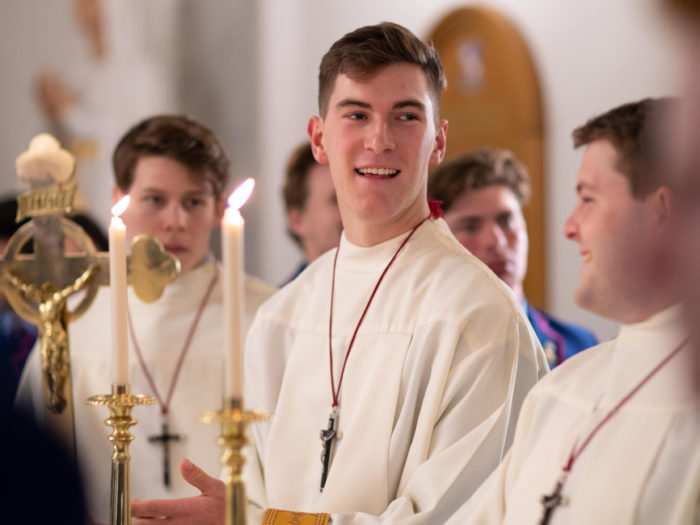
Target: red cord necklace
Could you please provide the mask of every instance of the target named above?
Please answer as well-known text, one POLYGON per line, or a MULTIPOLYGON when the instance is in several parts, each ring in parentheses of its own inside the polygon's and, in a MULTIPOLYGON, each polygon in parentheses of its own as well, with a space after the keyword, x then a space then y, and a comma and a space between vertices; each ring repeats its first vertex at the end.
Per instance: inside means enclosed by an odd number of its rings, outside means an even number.
POLYGON ((594 428, 588 435, 580 446, 578 446, 578 441, 574 443, 567 462, 562 468, 562 473, 556 483, 552 494, 542 496, 540 501, 543 506, 543 514, 539 525, 547 525, 556 507, 568 504, 568 499, 561 494, 564 484, 576 461, 597 433, 646 383, 680 352, 689 340, 688 336, 671 352, 659 363, 631 390, 616 404, 594 428))
POLYGON ((430 218, 440 216, 439 205, 429 200, 431 213, 417 224, 413 228, 402 242, 382 272, 369 298, 352 335, 342 366, 337 389, 335 387, 332 344, 333 310, 336 268, 339 250, 336 250, 333 263, 329 321, 329 355, 332 396, 332 406, 328 422, 328 428, 320 430, 320 436, 322 443, 322 452, 321 459, 323 466, 320 487, 322 493, 327 478, 333 441, 342 437, 342 433, 338 431, 338 413, 339 396, 346 366, 357 335, 360 327, 375 296, 377 291, 387 272, 394 262, 401 251, 421 225, 430 218))
POLYGON ((171 402, 185 357, 189 349, 195 332, 204 310, 213 291, 219 275, 218 266, 214 266, 214 274, 202 298, 189 329, 179 354, 174 373, 168 390, 167 397, 163 397, 157 387, 151 373, 146 365, 142 352, 135 333, 130 311, 127 304, 128 327, 132 342, 139 364, 152 391, 159 403, 162 416, 161 427, 161 434, 148 437, 149 442, 163 445, 163 485, 169 488, 171 484, 170 467, 170 441, 180 441, 183 437, 179 434, 171 433, 169 428, 168 417, 171 402))

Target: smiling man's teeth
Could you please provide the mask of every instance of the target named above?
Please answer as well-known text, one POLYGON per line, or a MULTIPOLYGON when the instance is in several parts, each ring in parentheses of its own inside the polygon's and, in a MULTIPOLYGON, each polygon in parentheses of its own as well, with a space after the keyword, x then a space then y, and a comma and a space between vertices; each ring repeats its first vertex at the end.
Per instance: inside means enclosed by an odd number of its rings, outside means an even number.
POLYGON ((381 175, 394 175, 398 173, 398 170, 391 169, 385 168, 362 168, 357 170, 360 174, 381 175))
POLYGON ((590 262, 592 258, 592 256, 590 253, 586 253, 582 255, 582 259, 584 263, 590 262))

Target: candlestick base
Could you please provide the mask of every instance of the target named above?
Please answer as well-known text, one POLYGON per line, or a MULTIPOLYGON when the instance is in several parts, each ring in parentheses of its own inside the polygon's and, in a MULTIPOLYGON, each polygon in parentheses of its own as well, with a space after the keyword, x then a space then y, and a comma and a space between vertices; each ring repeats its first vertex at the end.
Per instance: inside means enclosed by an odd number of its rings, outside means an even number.
POLYGON ((242 476, 243 468, 246 458, 242 449, 249 443, 246 433, 248 423, 267 420, 269 416, 261 411, 248 411, 244 409, 240 398, 225 398, 223 402, 223 410, 209 411, 202 415, 201 420, 208 423, 213 422, 221 424, 221 434, 217 442, 223 449, 221 461, 225 468, 226 499, 225 520, 226 525, 247 525, 247 501, 244 482, 242 476))
POLYGON ((86 400, 87 404, 97 406, 107 406, 110 411, 110 417, 105 420, 105 424, 112 427, 112 433, 109 438, 113 445, 111 480, 110 525, 131 525, 130 498, 130 463, 129 444, 134 438, 128 429, 138 421, 131 417, 132 408, 137 405, 155 404, 157 399, 144 395, 131 395, 129 384, 118 385, 112 384, 112 394, 104 394, 92 396, 86 400))

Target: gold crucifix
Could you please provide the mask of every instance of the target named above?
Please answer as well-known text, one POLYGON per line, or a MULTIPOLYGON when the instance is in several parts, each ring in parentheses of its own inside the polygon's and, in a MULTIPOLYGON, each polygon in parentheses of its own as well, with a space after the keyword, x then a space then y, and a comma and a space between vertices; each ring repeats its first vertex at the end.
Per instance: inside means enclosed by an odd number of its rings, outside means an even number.
MULTIPOLYGON (((18 198, 18 221, 25 217, 33 217, 9 239, 4 259, 0 263, 0 284, 10 304, 19 315, 39 328, 46 424, 63 438, 70 450, 74 450, 74 430, 68 332, 67 325, 86 311, 94 299, 99 286, 109 285, 109 261, 107 253, 97 252, 92 240, 78 225, 62 216, 72 210, 76 186, 73 180, 74 160, 51 136, 43 134, 33 139, 29 150, 17 158, 17 176, 31 185, 32 190, 18 198), (75 254, 66 254, 65 238, 71 239, 81 251, 75 254), (68 297, 79 293, 83 295, 72 309, 68 307, 68 297), (22 253, 30 240, 33 241, 33 253, 22 253)), ((147 236, 141 236, 134 239, 127 263, 128 279, 140 299, 150 302, 159 298, 167 284, 173 281, 179 272, 179 261, 165 251, 159 241, 147 236)))

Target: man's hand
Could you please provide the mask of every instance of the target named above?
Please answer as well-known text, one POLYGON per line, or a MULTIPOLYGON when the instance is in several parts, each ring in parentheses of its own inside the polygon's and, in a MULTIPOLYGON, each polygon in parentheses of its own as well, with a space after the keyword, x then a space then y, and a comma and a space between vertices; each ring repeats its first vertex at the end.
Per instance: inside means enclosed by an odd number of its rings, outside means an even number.
POLYGON ((223 525, 225 520, 225 486, 223 482, 208 475, 201 469, 185 458, 180 465, 181 474, 186 481, 201 491, 199 496, 187 498, 163 500, 134 501, 131 506, 132 518, 132 525, 153 525, 156 521, 169 525, 223 525))

